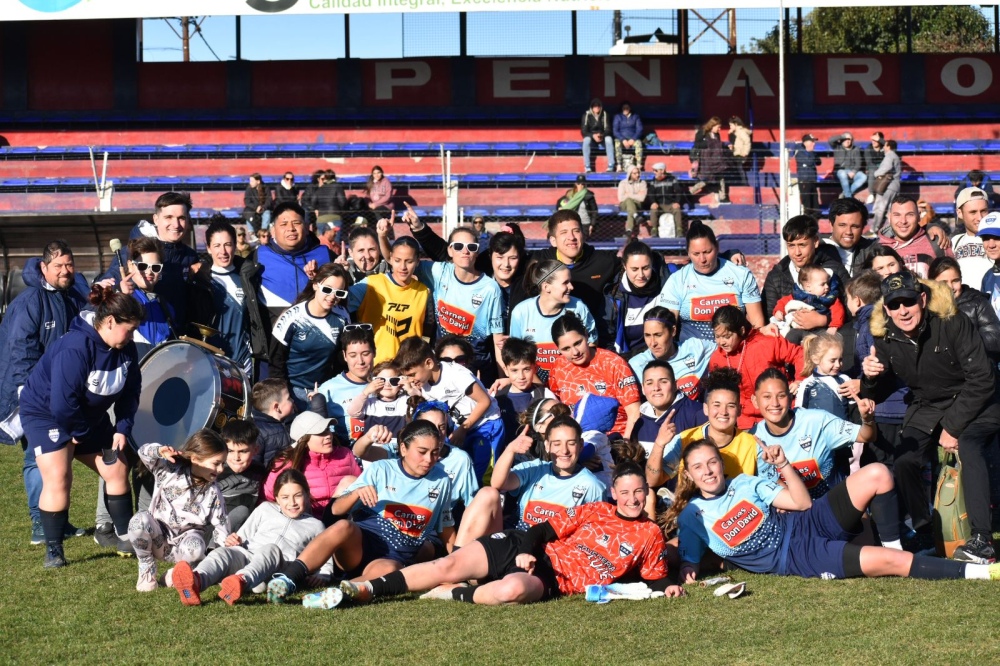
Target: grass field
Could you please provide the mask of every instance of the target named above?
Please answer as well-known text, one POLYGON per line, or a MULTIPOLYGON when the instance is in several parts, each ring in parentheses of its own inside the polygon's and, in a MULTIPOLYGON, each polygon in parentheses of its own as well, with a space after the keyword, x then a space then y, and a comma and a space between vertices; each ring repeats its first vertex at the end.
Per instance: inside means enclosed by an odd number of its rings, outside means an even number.
MULTIPOLYGON (((184 608, 171 588, 144 595, 135 592, 136 560, 122 560, 98 548, 90 537, 67 540, 66 553, 71 566, 53 571, 42 569, 42 547, 30 547, 19 448, 1 447, 0 480, 4 500, 0 509, 0 662, 28 664, 103 663, 373 664, 378 663, 631 664, 635 663, 724 664, 991 664, 1000 662, 999 584, 979 581, 927 582, 900 580, 809 581, 747 575, 750 594, 736 600, 718 599, 702 588, 690 589, 688 598, 591 605, 576 597, 525 607, 486 608, 447 602, 399 600, 331 611, 307 611, 299 605, 269 606, 256 597, 231 608, 216 597, 217 587, 205 592, 203 608, 184 608)), ((76 525, 92 527, 97 477, 77 464, 71 519, 76 525)))

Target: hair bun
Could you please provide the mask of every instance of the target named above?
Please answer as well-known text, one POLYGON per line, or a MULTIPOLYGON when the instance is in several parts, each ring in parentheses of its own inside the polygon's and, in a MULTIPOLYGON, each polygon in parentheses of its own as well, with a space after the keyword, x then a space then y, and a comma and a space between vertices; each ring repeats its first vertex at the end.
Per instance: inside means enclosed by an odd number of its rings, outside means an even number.
POLYGON ((95 283, 91 288, 90 294, 88 296, 88 300, 90 304, 96 307, 106 302, 113 293, 115 293, 113 288, 109 287, 103 287, 102 285, 95 283))

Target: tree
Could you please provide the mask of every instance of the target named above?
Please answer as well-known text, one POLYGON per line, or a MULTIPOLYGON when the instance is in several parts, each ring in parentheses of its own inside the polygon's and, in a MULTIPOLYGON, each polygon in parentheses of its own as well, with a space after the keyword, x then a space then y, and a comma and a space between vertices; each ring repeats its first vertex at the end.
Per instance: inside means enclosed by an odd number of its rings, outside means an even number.
MULTIPOLYGON (((905 7, 851 7, 847 8, 821 7, 811 11, 803 18, 802 29, 803 51, 807 53, 832 53, 863 54, 906 52, 907 25, 905 7)), ((983 52, 992 50, 991 24, 977 8, 969 6, 913 6, 911 10, 912 32, 912 48, 914 53, 942 53, 983 52)), ((776 26, 761 39, 752 39, 748 52, 773 54, 778 52, 778 27, 776 26)), ((796 41, 795 23, 790 28, 792 43, 796 41)))

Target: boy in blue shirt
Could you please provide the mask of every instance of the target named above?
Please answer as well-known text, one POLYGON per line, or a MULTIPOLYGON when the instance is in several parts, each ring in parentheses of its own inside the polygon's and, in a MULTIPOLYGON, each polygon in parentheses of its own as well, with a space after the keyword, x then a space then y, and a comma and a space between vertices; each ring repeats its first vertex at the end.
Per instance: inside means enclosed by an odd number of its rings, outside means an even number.
POLYGON ((501 351, 501 357, 510 384, 498 390, 495 396, 504 426, 505 436, 504 446, 514 439, 521 427, 519 416, 525 412, 531 402, 539 398, 555 398, 554 394, 541 384, 535 382, 537 370, 537 345, 531 341, 511 337, 506 340, 501 351))

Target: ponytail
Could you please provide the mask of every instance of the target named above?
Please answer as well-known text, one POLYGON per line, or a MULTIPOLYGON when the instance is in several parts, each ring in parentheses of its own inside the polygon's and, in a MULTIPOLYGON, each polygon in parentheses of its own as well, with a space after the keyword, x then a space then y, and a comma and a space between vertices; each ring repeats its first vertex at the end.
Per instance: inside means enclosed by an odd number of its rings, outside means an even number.
MULTIPOLYGON (((680 515, 694 497, 700 492, 693 480, 681 469, 678 480, 673 504, 664 512, 658 514, 656 520, 666 536, 671 535, 677 528, 677 522, 680 515)), ((682 460, 685 465, 689 454, 699 449, 707 447, 718 453, 717 447, 708 440, 702 440, 691 444, 683 451, 682 460)))

